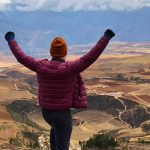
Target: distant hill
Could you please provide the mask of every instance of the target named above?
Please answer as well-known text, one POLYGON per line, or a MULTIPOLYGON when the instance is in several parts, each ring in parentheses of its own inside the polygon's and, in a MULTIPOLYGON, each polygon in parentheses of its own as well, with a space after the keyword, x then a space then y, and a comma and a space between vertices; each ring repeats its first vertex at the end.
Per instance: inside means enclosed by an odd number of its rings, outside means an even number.
POLYGON ((9 30, 16 31, 16 37, 19 42, 23 48, 25 48, 27 52, 31 53, 47 51, 49 47, 50 41, 56 36, 63 36, 66 40, 69 45, 88 44, 97 41, 100 36, 102 35, 106 28, 112 28, 115 32, 117 36, 113 40, 122 41, 129 41, 127 42, 135 41, 139 42, 140 41, 149 41, 150 37, 150 28, 149 24, 150 16, 150 9, 146 8, 133 11, 126 11, 122 12, 118 11, 97 11, 93 12, 87 11, 71 12, 68 11, 59 13, 59 12, 42 11, 26 12, 11 11, 0 13, 0 50, 8 49, 4 41, 3 37, 5 33, 9 30))

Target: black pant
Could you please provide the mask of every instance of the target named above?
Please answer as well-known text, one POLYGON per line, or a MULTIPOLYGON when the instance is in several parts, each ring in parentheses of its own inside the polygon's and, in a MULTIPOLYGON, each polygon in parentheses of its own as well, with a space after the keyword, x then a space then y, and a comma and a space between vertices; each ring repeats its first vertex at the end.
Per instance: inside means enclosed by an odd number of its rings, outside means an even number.
POLYGON ((66 110, 58 111, 54 111, 43 109, 42 108, 42 113, 45 120, 51 127, 50 136, 50 140, 51 150, 69 150, 70 141, 72 130, 72 120, 71 111, 70 109, 66 110))

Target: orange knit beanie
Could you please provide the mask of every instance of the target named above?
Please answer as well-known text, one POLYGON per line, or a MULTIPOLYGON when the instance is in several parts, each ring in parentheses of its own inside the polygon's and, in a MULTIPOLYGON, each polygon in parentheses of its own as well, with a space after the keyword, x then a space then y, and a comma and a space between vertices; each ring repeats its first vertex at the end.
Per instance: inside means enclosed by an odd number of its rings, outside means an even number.
POLYGON ((51 43, 50 52, 50 53, 52 57, 58 58, 63 57, 67 55, 67 47, 66 43, 62 38, 58 37, 56 37, 56 39, 55 37, 51 43))

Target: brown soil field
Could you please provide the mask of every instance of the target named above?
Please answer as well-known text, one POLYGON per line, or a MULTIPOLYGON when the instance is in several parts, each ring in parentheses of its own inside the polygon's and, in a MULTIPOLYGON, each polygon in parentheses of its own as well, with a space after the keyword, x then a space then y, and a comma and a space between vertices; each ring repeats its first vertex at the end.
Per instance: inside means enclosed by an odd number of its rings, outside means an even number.
POLYGON ((150 95, 138 95, 138 97, 150 104, 150 95))
POLYGON ((13 137, 13 135, 14 137, 16 133, 19 128, 16 122, 12 119, 10 115, 7 111, 5 107, 6 106, 0 106, 0 115, 1 113, 0 122, 0 145, 3 143, 9 143, 9 138, 13 137))
POLYGON ((12 120, 13 121, 10 115, 7 111, 5 106, 0 106, 0 113, 1 115, 0 120, 10 120, 8 121, 12 120))

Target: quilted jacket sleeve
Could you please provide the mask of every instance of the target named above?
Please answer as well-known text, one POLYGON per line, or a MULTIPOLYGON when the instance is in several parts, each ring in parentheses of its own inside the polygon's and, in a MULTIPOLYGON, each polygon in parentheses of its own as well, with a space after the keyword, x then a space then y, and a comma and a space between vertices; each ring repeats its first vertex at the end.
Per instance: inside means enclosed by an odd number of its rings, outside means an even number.
POLYGON ((96 60, 101 54, 107 45, 109 41, 109 39, 107 37, 103 36, 91 50, 85 55, 75 61, 70 62, 70 65, 71 71, 73 74, 77 74, 81 72, 87 68, 93 63, 96 61, 96 60))
POLYGON ((38 65, 38 60, 36 60, 32 57, 29 56, 24 53, 15 40, 10 40, 8 43, 9 46, 12 52, 18 61, 19 62, 29 69, 33 71, 36 71, 37 63, 38 65))

